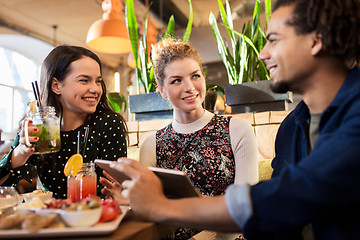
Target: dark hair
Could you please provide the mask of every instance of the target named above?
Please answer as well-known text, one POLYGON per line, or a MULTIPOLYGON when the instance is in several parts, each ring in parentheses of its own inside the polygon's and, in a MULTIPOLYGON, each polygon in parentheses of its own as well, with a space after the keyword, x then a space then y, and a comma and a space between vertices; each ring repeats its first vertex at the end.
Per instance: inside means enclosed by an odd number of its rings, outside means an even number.
POLYGON ((186 58, 190 58, 194 60, 198 63, 201 70, 204 75, 204 69, 202 65, 202 60, 198 52, 190 45, 179 40, 174 39, 170 38, 167 38, 155 44, 152 49, 152 56, 154 72, 156 80, 159 86, 163 86, 164 80, 164 72, 167 65, 175 60, 183 59, 186 58))
MULTIPOLYGON (((85 56, 93 59, 99 64, 100 70, 100 74, 102 74, 102 69, 101 62, 97 55, 91 51, 85 48, 77 46, 61 45, 54 48, 48 55, 43 62, 41 69, 41 77, 40 81, 41 89, 41 100, 45 105, 54 107, 58 116, 62 116, 62 107, 60 101, 57 99, 60 97, 53 92, 51 87, 53 78, 56 78, 60 82, 62 82, 71 70, 70 68, 70 64, 75 61, 80 59, 85 56)), ((102 90, 102 94, 100 98, 99 104, 97 106, 95 113, 89 115, 89 121, 92 121, 95 115, 97 115, 100 111, 105 112, 109 112, 115 113, 112 108, 107 98, 106 91, 106 87, 104 81, 101 82, 102 90)), ((125 121, 121 115, 119 114, 122 119, 125 125, 125 121)))
POLYGON ((292 17, 288 23, 289 25, 294 26, 295 30, 298 34, 305 34, 315 32, 321 36, 323 45, 323 51, 339 59, 346 65, 350 64, 359 63, 360 55, 360 0, 278 0, 274 6, 274 11, 280 7, 293 5, 294 7, 292 17))

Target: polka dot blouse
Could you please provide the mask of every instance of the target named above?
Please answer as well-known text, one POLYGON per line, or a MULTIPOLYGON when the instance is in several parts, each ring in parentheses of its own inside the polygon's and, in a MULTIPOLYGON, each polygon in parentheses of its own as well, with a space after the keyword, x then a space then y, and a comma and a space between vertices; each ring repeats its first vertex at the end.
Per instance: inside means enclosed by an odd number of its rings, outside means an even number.
MULTIPOLYGON (((13 181, 13 185, 18 183, 23 178, 27 179, 30 164, 34 164, 37 168, 38 175, 45 189, 53 192, 55 198, 67 198, 67 179, 63 172, 64 167, 68 159, 77 152, 77 141, 78 131, 80 131, 80 152, 83 156, 85 162, 92 162, 97 158, 115 161, 120 157, 126 157, 127 153, 126 136, 124 124, 119 115, 112 113, 100 113, 95 119, 93 123, 89 128, 88 138, 85 147, 84 140, 85 130, 88 125, 85 124, 74 130, 68 131, 61 131, 61 147, 60 152, 41 155, 32 155, 24 166, 17 169, 11 169, 9 179, 5 182, 13 181)), ((101 168, 96 167, 97 177, 103 176, 101 168)), ((98 197, 101 193, 102 185, 98 183, 97 190, 98 197)))

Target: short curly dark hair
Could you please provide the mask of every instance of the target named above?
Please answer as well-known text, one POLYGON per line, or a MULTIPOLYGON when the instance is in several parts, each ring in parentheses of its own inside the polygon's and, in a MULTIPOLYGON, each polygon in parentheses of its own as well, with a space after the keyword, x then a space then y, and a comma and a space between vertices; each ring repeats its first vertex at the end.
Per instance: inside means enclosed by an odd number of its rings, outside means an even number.
POLYGON ((278 0, 274 6, 274 11, 280 7, 285 6, 294 5, 293 15, 288 24, 295 27, 295 31, 299 34, 306 34, 314 31, 322 37, 323 47, 323 51, 341 60, 344 64, 348 65, 359 64, 360 54, 360 0, 278 0))

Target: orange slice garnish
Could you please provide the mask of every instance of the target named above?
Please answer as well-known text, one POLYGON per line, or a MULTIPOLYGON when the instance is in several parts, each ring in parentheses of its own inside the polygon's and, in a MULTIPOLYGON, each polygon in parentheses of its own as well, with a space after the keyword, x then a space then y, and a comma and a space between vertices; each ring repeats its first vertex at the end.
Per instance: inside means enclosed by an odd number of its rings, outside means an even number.
POLYGON ((81 154, 73 154, 68 160, 64 168, 64 172, 65 176, 74 176, 81 170, 83 162, 83 158, 81 154))

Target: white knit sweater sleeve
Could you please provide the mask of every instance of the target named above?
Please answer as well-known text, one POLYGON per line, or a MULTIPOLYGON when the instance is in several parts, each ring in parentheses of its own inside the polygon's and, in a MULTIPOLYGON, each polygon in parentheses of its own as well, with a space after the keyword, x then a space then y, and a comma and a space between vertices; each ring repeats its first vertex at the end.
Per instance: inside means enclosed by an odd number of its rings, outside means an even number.
POLYGON ((257 153, 258 155, 257 145, 253 128, 249 122, 243 119, 236 117, 232 117, 229 125, 231 144, 235 159, 236 171, 235 180, 235 184, 242 184, 247 183, 251 185, 257 183, 259 179, 258 166, 258 160, 257 153))
POLYGON ((140 150, 139 161, 146 166, 150 166, 155 167, 156 165, 156 133, 155 133, 146 137, 144 141, 140 147, 140 150))

